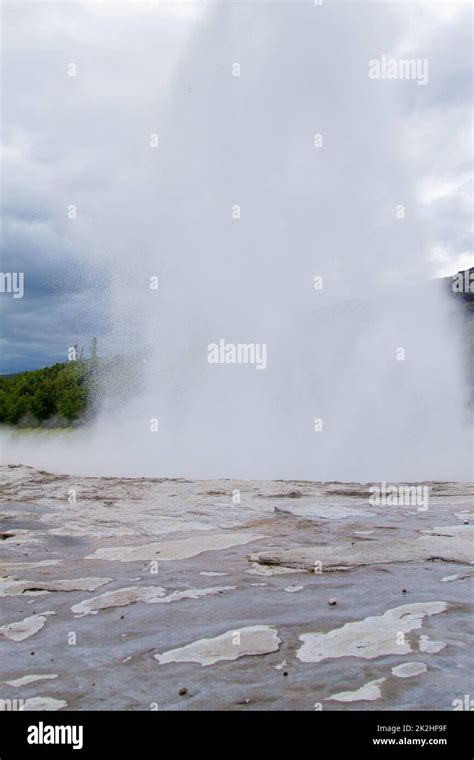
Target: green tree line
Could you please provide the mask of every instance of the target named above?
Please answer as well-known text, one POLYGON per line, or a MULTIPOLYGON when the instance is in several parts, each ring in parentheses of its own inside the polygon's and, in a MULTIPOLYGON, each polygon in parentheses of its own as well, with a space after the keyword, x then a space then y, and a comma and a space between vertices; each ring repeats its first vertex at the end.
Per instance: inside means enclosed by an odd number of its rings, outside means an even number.
POLYGON ((41 425, 48 421, 54 420, 58 425, 73 424, 83 419, 89 410, 99 370, 100 361, 97 357, 97 345, 94 339, 91 359, 84 359, 82 350, 80 357, 75 360, 32 371, 27 371, 8 376, 0 376, 0 424, 18 425, 28 427, 33 427, 41 425))

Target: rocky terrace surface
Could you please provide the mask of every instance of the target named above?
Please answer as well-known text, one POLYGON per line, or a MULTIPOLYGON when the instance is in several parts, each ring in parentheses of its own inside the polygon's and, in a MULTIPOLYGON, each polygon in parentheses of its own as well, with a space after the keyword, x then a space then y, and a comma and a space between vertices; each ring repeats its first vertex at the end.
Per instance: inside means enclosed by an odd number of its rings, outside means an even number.
POLYGON ((14 702, 23 709, 236 710, 453 709, 453 701, 473 693, 472 642, 474 487, 465 483, 428 483, 429 507, 369 504, 370 484, 260 481, 196 481, 160 479, 86 478, 47 473, 23 466, 0 467, 0 708, 9 709, 14 702))

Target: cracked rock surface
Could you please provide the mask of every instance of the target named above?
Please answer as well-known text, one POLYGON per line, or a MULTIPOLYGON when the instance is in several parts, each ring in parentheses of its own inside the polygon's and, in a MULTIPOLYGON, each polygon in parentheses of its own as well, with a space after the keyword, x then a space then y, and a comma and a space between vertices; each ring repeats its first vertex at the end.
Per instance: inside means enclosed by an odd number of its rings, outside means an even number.
POLYGON ((0 710, 7 699, 20 701, 24 710, 113 709, 140 710, 315 710, 380 709, 453 710, 452 701, 472 692, 473 529, 474 487, 465 483, 425 483, 429 491, 428 509, 418 509, 416 505, 374 506, 369 503, 369 484, 295 481, 189 481, 185 479, 90 478, 51 474, 27 466, 0 466, 0 710))

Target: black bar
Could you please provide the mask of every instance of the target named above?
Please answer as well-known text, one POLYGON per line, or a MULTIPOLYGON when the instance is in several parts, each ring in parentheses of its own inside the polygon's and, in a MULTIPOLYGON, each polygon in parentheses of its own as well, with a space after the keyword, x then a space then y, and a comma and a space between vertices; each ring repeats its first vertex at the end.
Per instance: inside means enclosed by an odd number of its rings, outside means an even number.
POLYGON ((389 712, 385 711, 277 712, 206 712, 202 711, 148 712, 69 711, 61 712, 0 712, 0 760, 15 760, 22 757, 90 757, 112 755, 119 758, 130 756, 138 758, 148 755, 154 760, 163 756, 184 758, 190 753, 206 752, 211 748, 219 753, 240 752, 255 756, 256 751, 267 753, 285 748, 293 754, 301 752, 315 759, 333 752, 359 752, 364 757, 398 757, 401 753, 408 758, 452 758, 456 760, 473 760, 473 717, 471 712, 389 712), (51 726, 77 727, 76 733, 63 736, 78 745, 76 751, 71 744, 29 743, 28 739, 62 739, 51 726), (82 725, 82 741, 78 731, 82 725))

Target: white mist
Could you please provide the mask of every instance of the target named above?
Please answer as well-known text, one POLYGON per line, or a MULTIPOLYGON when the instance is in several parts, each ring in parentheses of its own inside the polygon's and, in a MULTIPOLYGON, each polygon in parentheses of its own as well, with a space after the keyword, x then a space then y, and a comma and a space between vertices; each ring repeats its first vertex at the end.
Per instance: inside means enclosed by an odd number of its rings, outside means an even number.
MULTIPOLYGON (((89 201, 83 234, 84 267, 99 265, 108 272, 112 332, 99 340, 102 352, 140 352, 144 357, 128 404, 119 408, 112 398, 91 428, 63 435, 14 436, 3 459, 77 474, 368 481, 466 479, 470 476, 466 386, 460 315, 443 293, 429 281, 433 274, 428 261, 427 230, 418 210, 408 122, 412 117, 404 104, 409 87, 422 99, 430 85, 421 88, 411 81, 374 81, 368 77, 368 61, 397 46, 400 21, 388 4, 275 3, 210 4, 171 21, 166 11, 134 8, 134 36, 123 41, 123 58, 132 66, 123 84, 123 125, 113 108, 90 138, 115 158, 124 179, 89 201), (250 364, 209 364, 207 347, 223 338, 230 343, 266 345, 266 368, 259 372, 250 364), (146 41, 152 33, 158 56, 174 63, 161 81, 151 53, 138 61, 140 32, 146 41), (151 149, 148 135, 159 133, 159 146, 151 149), (151 277, 159 277, 159 289, 150 289, 151 277)), ((95 81, 105 88, 107 62, 96 61, 95 81)), ((93 17, 105 35, 108 8, 93 17)))

